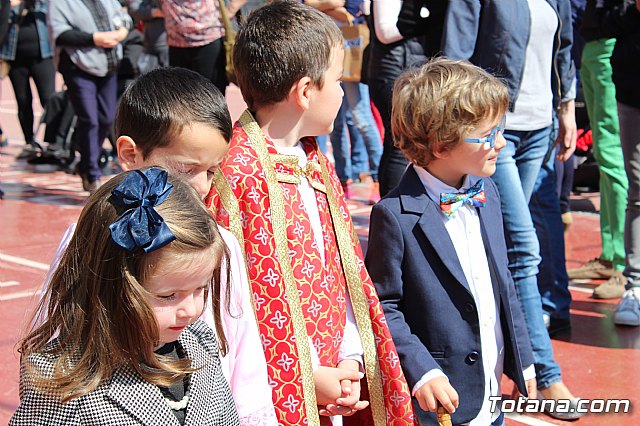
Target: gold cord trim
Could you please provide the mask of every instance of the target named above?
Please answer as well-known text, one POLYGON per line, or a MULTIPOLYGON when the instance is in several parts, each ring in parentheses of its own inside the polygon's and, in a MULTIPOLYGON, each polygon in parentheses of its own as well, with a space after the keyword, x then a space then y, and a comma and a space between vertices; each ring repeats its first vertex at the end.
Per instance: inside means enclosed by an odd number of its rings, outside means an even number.
POLYGON ((292 267, 289 259, 285 220, 286 216, 284 198, 281 187, 277 179, 273 164, 269 155, 262 131, 249 111, 245 110, 239 120, 249 138, 261 164, 267 181, 271 211, 271 220, 273 227, 276 246, 276 251, 284 278, 287 301, 291 311, 292 320, 298 353, 300 359, 301 379, 304 395, 308 425, 315 426, 320 426, 310 353, 309 340, 292 267))
MULTIPOLYGON (((329 174, 325 164, 321 162, 322 175, 327 191, 327 198, 331 216, 333 221, 337 241, 352 306, 359 332, 364 353, 365 369, 370 396, 370 402, 375 426, 386 426, 386 412, 383 393, 382 376, 377 354, 377 347, 374 335, 366 296, 362 287, 357 257, 354 250, 356 243, 353 239, 358 237, 348 231, 347 223, 351 221, 350 216, 346 221, 343 217, 337 202, 335 194, 329 180, 329 174)), ((319 151, 317 156, 323 155, 319 151)))
MULTIPOLYGON (((249 275, 248 267, 246 261, 246 257, 244 235, 240 218, 241 218, 238 202, 227 180, 219 168, 215 173, 213 182, 221 201, 222 205, 228 214, 229 226, 229 231, 234 235, 238 242, 241 250, 243 263, 247 278, 249 275)), ((255 319, 257 319, 257 314, 255 308, 254 297, 249 280, 245 283, 248 287, 251 304, 255 319)))

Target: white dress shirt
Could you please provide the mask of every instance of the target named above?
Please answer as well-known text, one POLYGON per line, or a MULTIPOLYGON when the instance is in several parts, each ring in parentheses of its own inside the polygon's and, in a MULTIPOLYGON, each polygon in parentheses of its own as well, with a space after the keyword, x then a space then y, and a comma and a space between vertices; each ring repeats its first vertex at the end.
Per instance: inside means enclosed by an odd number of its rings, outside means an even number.
MULTIPOLYGON (((304 208, 309 218, 313 232, 314 239, 318 249, 323 265, 325 261, 325 251, 322 226, 316 198, 315 189, 313 189, 304 175, 300 175, 301 182, 298 185, 298 190, 300 194, 304 208)), ((363 350, 349 296, 348 290, 345 295, 346 299, 347 315, 343 338, 339 351, 338 360, 352 359, 357 361, 362 365, 363 350)), ((292 155, 298 157, 300 167, 305 168, 307 161, 307 155, 300 143, 294 147, 275 147, 280 154, 292 155)), ((311 356, 315 360, 314 365, 314 371, 319 365, 315 351, 315 346, 311 345, 312 352, 311 356)))
MULTIPOLYGON (((499 411, 491 414, 489 396, 501 396, 500 381, 503 373, 504 353, 504 339, 489 269, 487 255, 482 237, 480 221, 475 207, 464 204, 453 215, 450 219, 442 212, 441 218, 450 237, 476 305, 480 329, 481 352, 485 381, 485 386, 482 406, 476 418, 468 424, 475 426, 487 426, 497 419, 499 411)), ((423 168, 413 165, 430 198, 439 205, 440 193, 454 193, 463 192, 477 182, 478 178, 465 177, 462 187, 457 189, 446 184, 436 178, 423 168)), ((441 370, 435 369, 426 373, 413 388, 413 395, 423 384, 436 377, 445 376, 441 370)), ((532 365, 525 372, 531 378, 536 376, 532 365)))

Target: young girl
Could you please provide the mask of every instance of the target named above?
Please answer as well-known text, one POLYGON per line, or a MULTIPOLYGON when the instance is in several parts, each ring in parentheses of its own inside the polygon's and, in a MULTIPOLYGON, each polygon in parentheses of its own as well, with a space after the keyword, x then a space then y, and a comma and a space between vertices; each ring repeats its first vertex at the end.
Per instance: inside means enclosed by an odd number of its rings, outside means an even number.
MULTIPOLYGON (((179 174, 204 198, 210 189, 215 171, 226 153, 231 133, 231 120, 224 98, 211 82, 195 72, 181 68, 160 68, 147 73, 137 79, 125 92, 120 101, 115 124, 118 137, 116 144, 120 164, 125 171, 154 166, 162 167, 179 174)), ((223 371, 231 387, 241 425, 276 426, 277 422, 272 401, 272 391, 268 381, 266 364, 251 301, 243 254, 236 239, 229 231, 218 229, 230 253, 230 297, 220 303, 230 308, 222 310, 222 325, 229 349, 221 361, 223 371)), ((49 281, 68 245, 75 225, 71 225, 59 246, 49 272, 49 281)), ((214 328, 213 311, 209 301, 202 319, 210 326, 214 328)), ((223 298, 228 292, 222 291, 223 298)))
POLYGON ((218 340, 223 354, 226 350, 226 341, 222 329, 219 297, 223 279, 221 265, 228 262, 226 248, 215 223, 202 204, 193 188, 178 179, 169 178, 165 170, 153 168, 123 173, 113 178, 91 196, 82 212, 73 236, 34 315, 34 327, 21 343, 20 404, 9 425, 95 424, 232 425, 239 423, 229 386, 222 373, 218 351, 218 340), (208 294, 211 294, 217 335, 199 319, 208 294))

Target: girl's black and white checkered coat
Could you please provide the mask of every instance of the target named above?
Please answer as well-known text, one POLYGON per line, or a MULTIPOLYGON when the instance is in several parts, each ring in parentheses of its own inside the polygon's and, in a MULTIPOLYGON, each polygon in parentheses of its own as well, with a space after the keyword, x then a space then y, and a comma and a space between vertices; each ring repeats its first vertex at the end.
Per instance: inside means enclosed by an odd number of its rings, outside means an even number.
MULTIPOLYGON (((53 398, 28 387, 29 382, 23 365, 21 372, 20 394, 21 402, 8 425, 138 425, 159 426, 180 425, 165 401, 158 387, 145 381, 136 373, 128 367, 118 369, 109 381, 98 387, 95 391, 64 404, 53 398)), ((185 425, 238 425, 239 421, 230 389, 221 369, 217 342, 213 331, 201 321, 197 321, 182 332, 179 341, 194 367, 205 366, 192 374, 189 389, 190 399, 187 407, 185 425)), ((37 367, 46 374, 52 374, 54 364, 51 356, 40 354, 29 356, 28 361, 37 367)))

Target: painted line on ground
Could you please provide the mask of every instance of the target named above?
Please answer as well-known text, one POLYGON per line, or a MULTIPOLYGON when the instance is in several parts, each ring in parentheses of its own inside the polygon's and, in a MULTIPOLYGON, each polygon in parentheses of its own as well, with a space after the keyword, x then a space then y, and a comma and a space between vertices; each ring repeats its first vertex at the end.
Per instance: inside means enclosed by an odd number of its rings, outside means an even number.
POLYGON ((11 293, 0 295, 0 301, 6 301, 18 299, 23 298, 32 297, 41 293, 41 289, 34 289, 36 290, 31 290, 12 293, 11 293))
POLYGON ((31 260, 9 255, 0 252, 0 261, 3 261, 29 267, 40 270, 47 271, 49 270, 49 265, 31 260))

